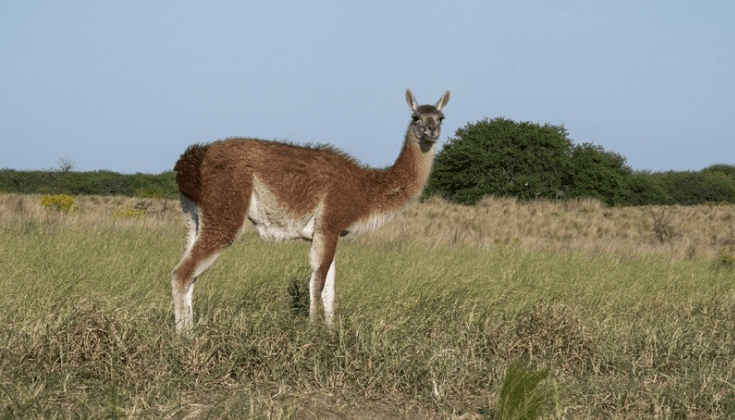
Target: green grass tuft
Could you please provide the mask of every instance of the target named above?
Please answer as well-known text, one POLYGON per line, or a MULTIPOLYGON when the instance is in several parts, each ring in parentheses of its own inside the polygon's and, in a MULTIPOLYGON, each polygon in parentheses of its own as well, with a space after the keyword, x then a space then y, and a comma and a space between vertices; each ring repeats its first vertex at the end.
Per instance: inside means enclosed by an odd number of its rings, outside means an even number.
POLYGON ((533 420, 539 418, 545 403, 552 398, 553 394, 552 390, 545 382, 550 372, 548 368, 544 369, 536 369, 530 366, 528 360, 520 359, 509 364, 504 377, 497 405, 496 418, 503 420, 533 420))

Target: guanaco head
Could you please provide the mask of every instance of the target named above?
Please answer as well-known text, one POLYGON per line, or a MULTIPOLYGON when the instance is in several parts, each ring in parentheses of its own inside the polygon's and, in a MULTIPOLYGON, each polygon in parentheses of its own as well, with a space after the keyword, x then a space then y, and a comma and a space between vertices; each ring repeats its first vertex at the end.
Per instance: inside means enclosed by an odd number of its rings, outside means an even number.
POLYGON ((409 129, 417 140, 422 143, 428 144, 435 143, 438 139, 440 135, 440 127, 444 116, 441 110, 445 107, 449 100, 450 96, 450 91, 446 91, 435 105, 423 105, 419 106, 410 89, 406 89, 406 100, 412 111, 412 121, 409 129))

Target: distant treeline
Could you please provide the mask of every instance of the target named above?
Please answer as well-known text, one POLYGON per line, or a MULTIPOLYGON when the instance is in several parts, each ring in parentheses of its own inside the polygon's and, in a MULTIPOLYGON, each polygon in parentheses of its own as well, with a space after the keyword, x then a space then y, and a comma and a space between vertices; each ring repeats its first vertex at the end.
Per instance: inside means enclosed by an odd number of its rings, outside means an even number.
POLYGON ((21 171, 9 169, 0 169, 0 191, 7 192, 29 194, 58 194, 81 195, 109 195, 136 196, 152 198, 172 198, 177 197, 178 191, 175 180, 175 173, 171 171, 155 175, 138 173, 130 175, 107 171, 78 172, 69 170, 21 171))
POLYGON ((629 175, 624 186, 627 196, 625 201, 631 205, 692 205, 706 203, 735 203, 735 165, 715 164, 699 171, 669 172, 648 172, 636 171, 629 175))
MULTIPOLYGON (((32 171, 20 171, 9 169, 0 169, 0 192, 32 194, 106 195, 135 196, 153 198, 176 198, 178 193, 174 172, 170 171, 155 175, 147 174, 122 174, 110 171, 77 172, 60 170, 32 171)), ((717 164, 699 171, 665 172, 635 171, 628 173, 612 192, 617 198, 615 204, 636 205, 692 205, 706 203, 735 203, 735 165, 717 164)), ((599 198, 604 202, 608 201, 598 191, 595 198, 599 198)), ((576 195, 558 198, 576 198, 581 195, 576 195)))

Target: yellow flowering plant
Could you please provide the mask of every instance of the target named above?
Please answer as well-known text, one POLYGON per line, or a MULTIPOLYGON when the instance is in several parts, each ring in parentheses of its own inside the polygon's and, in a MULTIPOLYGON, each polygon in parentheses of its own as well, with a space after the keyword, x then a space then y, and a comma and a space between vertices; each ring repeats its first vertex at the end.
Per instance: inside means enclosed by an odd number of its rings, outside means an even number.
POLYGON ((74 197, 64 194, 59 194, 57 195, 48 195, 40 197, 40 201, 41 205, 45 208, 51 208, 59 211, 66 212, 74 212, 78 210, 74 197))

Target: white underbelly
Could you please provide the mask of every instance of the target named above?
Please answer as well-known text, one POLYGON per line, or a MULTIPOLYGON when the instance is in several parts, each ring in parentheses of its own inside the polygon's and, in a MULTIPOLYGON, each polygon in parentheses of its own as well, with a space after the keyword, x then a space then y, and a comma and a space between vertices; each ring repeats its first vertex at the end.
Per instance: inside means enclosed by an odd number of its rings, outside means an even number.
POLYGON ((272 194, 262 188, 254 188, 251 196, 247 214, 247 218, 253 223, 259 235, 265 240, 281 241, 299 239, 312 239, 313 237, 319 207, 313 211, 305 215, 299 216, 291 214, 287 209, 279 205, 272 194))

